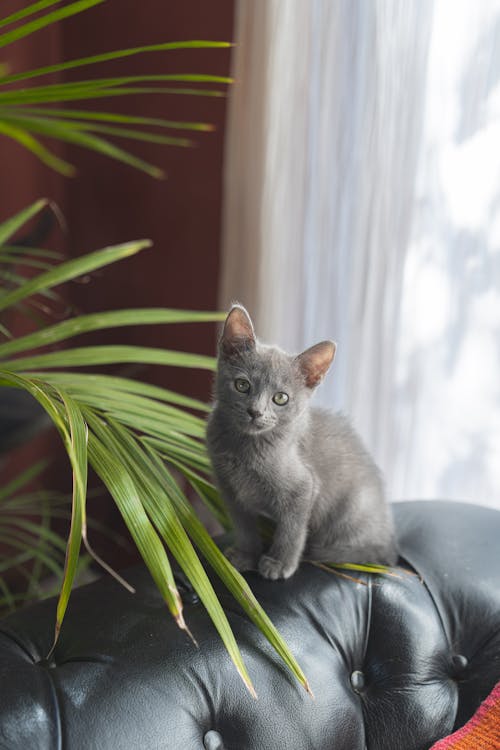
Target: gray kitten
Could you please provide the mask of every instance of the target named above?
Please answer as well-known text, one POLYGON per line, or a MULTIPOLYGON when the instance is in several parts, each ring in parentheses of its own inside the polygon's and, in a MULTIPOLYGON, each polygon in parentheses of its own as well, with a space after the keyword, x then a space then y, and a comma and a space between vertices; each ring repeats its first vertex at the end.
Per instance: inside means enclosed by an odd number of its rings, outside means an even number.
POLYGON ((230 513, 235 529, 235 545, 228 553, 229 559, 239 570, 256 569, 267 579, 287 578, 295 572, 302 558, 334 562, 395 564, 397 557, 391 513, 385 499, 380 472, 344 416, 310 406, 309 399, 332 363, 336 348, 332 341, 324 341, 295 356, 257 341, 249 315, 241 305, 234 305, 228 314, 220 343, 215 389, 216 402, 208 422, 207 443, 218 487, 230 513), (258 514, 272 519, 276 524, 272 544, 264 554, 256 523, 258 514))

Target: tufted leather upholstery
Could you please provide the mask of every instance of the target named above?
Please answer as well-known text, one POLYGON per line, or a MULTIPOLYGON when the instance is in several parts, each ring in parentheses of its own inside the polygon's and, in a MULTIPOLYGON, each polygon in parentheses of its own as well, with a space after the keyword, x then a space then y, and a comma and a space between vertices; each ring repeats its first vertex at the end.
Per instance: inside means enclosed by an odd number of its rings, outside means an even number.
POLYGON ((0 749, 5 750, 204 750, 426 750, 435 741, 466 721, 500 677, 500 513, 485 508, 440 502, 410 502, 394 506, 402 556, 423 578, 407 575, 397 578, 359 576, 367 585, 356 584, 305 564, 289 581, 272 583, 250 573, 248 578, 259 599, 285 637, 311 681, 315 701, 298 686, 260 634, 240 612, 232 599, 217 586, 260 698, 255 702, 245 691, 197 598, 185 590, 185 616, 200 645, 199 651, 173 624, 148 574, 139 566, 128 573, 138 592, 134 597, 107 577, 74 593, 53 662, 42 661, 50 645, 54 616, 54 601, 46 601, 0 621, 0 749))

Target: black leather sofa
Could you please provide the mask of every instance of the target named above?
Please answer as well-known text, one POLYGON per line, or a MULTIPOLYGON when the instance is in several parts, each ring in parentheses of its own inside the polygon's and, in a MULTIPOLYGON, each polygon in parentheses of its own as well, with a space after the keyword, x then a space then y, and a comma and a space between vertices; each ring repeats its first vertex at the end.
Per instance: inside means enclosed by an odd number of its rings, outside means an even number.
POLYGON ((500 512, 479 507, 441 502, 409 502, 394 506, 402 557, 410 569, 419 573, 395 578, 360 575, 366 586, 304 564, 288 582, 267 582, 254 573, 248 576, 254 591, 287 640, 309 678, 315 696, 314 700, 297 684, 257 630, 246 619, 230 597, 217 586, 258 693, 257 702, 246 692, 204 611, 189 588, 184 588, 185 615, 199 645, 199 649, 173 624, 147 572, 139 566, 128 573, 138 592, 134 597, 108 577, 74 592, 53 661, 44 661, 52 639, 55 603, 49 600, 0 620, 0 747, 4 750, 361 750, 427 750, 434 741, 466 722, 500 678, 500 512))

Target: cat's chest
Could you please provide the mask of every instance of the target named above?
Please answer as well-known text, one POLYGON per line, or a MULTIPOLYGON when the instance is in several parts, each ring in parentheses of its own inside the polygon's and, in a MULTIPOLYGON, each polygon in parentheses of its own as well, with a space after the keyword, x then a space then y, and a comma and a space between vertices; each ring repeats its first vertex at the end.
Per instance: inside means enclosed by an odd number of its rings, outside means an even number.
POLYGON ((271 450, 267 455, 242 455, 232 457, 231 464, 231 468, 234 476, 242 480, 246 478, 254 482, 260 482, 273 483, 286 474, 286 468, 285 461, 278 455, 271 450))
POLYGON ((275 515, 272 511, 283 492, 292 491, 294 485, 297 481, 301 470, 300 457, 292 451, 286 454, 271 447, 267 451, 259 453, 243 453, 239 455, 227 456, 225 472, 233 489, 235 499, 248 507, 250 505, 256 510, 266 515, 275 515))

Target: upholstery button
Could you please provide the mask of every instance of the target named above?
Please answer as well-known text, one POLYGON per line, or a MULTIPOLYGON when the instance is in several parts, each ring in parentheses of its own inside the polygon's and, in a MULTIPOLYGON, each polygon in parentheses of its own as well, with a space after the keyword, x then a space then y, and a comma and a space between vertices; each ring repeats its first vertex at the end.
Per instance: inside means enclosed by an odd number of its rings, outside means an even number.
POLYGON ((461 654, 454 654, 452 657, 452 664, 453 674, 455 675, 463 671, 468 665, 468 661, 467 657, 461 654))
POLYGON ((57 664, 51 659, 48 660, 44 658, 43 658, 36 662, 35 663, 36 665, 44 668, 53 669, 57 667, 57 664))
POLYGON ((224 747, 221 735, 215 730, 210 730, 205 734, 203 742, 205 750, 224 750, 224 747))
POLYGON ((365 685, 365 677, 363 671, 355 670, 351 675, 350 679, 352 687, 355 692, 360 692, 364 689, 365 685))

